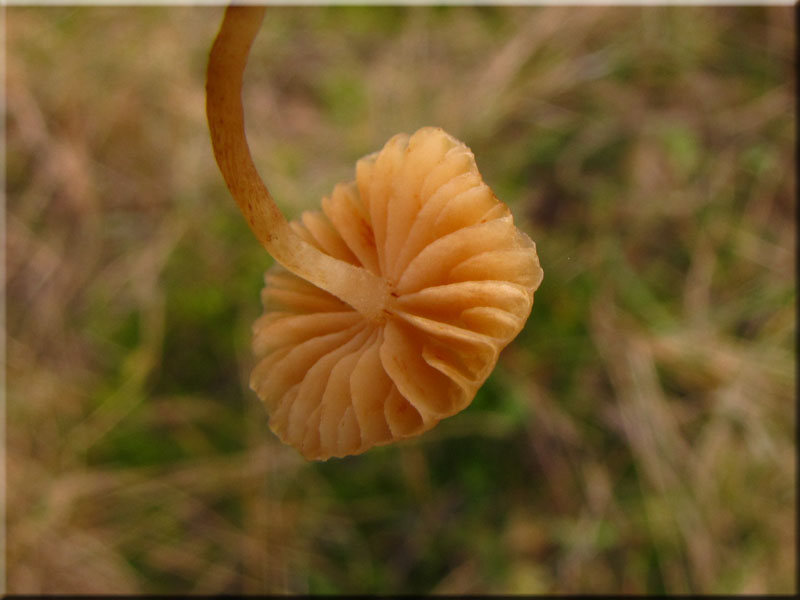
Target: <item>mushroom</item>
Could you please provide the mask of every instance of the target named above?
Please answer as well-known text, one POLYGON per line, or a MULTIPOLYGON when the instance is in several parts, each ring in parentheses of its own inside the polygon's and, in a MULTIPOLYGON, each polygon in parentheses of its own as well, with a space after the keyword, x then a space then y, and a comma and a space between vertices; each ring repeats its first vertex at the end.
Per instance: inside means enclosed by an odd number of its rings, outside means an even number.
POLYGON ((395 134, 381 150, 357 161, 355 181, 337 184, 319 211, 305 211, 298 222, 286 222, 256 170, 246 142, 241 95, 242 77, 251 44, 263 19, 264 8, 229 6, 210 55, 207 74, 207 114, 215 157, 229 189, 256 236, 278 264, 267 271, 261 296, 264 310, 253 326, 253 350, 257 360, 249 384, 266 406, 272 431, 311 461, 358 454, 376 446, 419 435, 467 407, 496 364, 500 352, 523 328, 543 275, 533 241, 515 227, 511 213, 483 181, 470 149, 440 128, 423 127, 411 135, 395 134))

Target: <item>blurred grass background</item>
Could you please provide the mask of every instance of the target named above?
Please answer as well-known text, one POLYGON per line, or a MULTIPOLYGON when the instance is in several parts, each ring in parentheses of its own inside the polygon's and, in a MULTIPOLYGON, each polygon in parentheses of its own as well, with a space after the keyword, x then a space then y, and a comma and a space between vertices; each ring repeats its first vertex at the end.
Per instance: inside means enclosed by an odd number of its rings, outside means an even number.
POLYGON ((537 244, 545 275, 530 319, 470 408, 419 439, 328 463, 308 463, 270 434, 262 405, 248 389, 250 325, 258 314, 262 272, 271 264, 230 199, 212 157, 204 115, 204 71, 208 50, 221 20, 222 8, 7 8, 7 589, 17 593, 255 593, 265 592, 546 593, 790 593, 796 590, 795 458, 796 322, 795 32, 792 7, 570 8, 547 7, 271 8, 253 50, 245 90, 250 142, 262 175, 290 218, 317 205, 337 181, 353 179, 355 159, 378 149, 392 134, 438 124, 472 147, 484 177, 537 244))

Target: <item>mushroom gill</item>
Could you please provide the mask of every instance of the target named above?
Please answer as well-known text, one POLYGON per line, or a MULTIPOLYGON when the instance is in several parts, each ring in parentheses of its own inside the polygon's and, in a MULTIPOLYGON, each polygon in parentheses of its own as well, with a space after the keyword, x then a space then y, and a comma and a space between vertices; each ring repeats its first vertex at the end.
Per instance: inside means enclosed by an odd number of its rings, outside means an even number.
POLYGON ((257 360, 249 384, 267 406, 271 430, 310 460, 362 453, 371 447, 418 435, 467 407, 497 362, 499 352, 519 333, 530 313, 542 275, 534 243, 515 227, 509 210, 482 180, 470 149, 440 128, 424 127, 412 135, 397 134, 379 151, 357 161, 355 181, 337 184, 319 211, 306 211, 298 222, 286 223, 253 166, 245 138, 241 102, 241 80, 249 49, 263 17, 263 8, 229 7, 210 57, 207 86, 207 112, 216 158, 230 190, 257 237, 279 263, 266 273, 262 299, 264 313, 253 326, 253 349, 257 360))

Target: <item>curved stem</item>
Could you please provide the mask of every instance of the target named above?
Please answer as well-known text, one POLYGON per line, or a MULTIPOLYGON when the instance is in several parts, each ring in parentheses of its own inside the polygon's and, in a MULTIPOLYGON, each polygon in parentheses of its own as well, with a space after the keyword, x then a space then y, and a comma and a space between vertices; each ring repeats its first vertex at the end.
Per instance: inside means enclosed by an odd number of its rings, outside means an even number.
POLYGON ((264 8, 249 6, 228 6, 222 24, 211 51, 207 71, 206 94, 207 116, 215 157, 228 187, 250 227, 260 242, 280 264, 290 271, 343 300, 371 320, 382 320, 389 293, 383 280, 364 269, 334 258, 305 242, 291 228, 255 169, 246 139, 241 95, 243 75, 251 46, 263 20, 264 8))

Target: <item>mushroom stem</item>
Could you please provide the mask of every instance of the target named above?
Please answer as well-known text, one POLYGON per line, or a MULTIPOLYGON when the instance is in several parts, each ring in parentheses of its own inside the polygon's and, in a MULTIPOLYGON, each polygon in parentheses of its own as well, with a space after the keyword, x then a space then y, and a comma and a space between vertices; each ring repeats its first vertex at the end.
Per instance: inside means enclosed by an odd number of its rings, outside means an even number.
POLYGON ((263 20, 264 8, 252 6, 228 6, 222 24, 211 51, 207 71, 206 95, 207 99, 206 109, 215 157, 228 188, 257 238, 278 263, 290 271, 343 300, 367 318, 374 321, 382 321, 389 294, 385 281, 365 269, 331 257, 304 241, 291 229, 256 170, 246 139, 241 95, 243 76, 250 48, 263 20))

